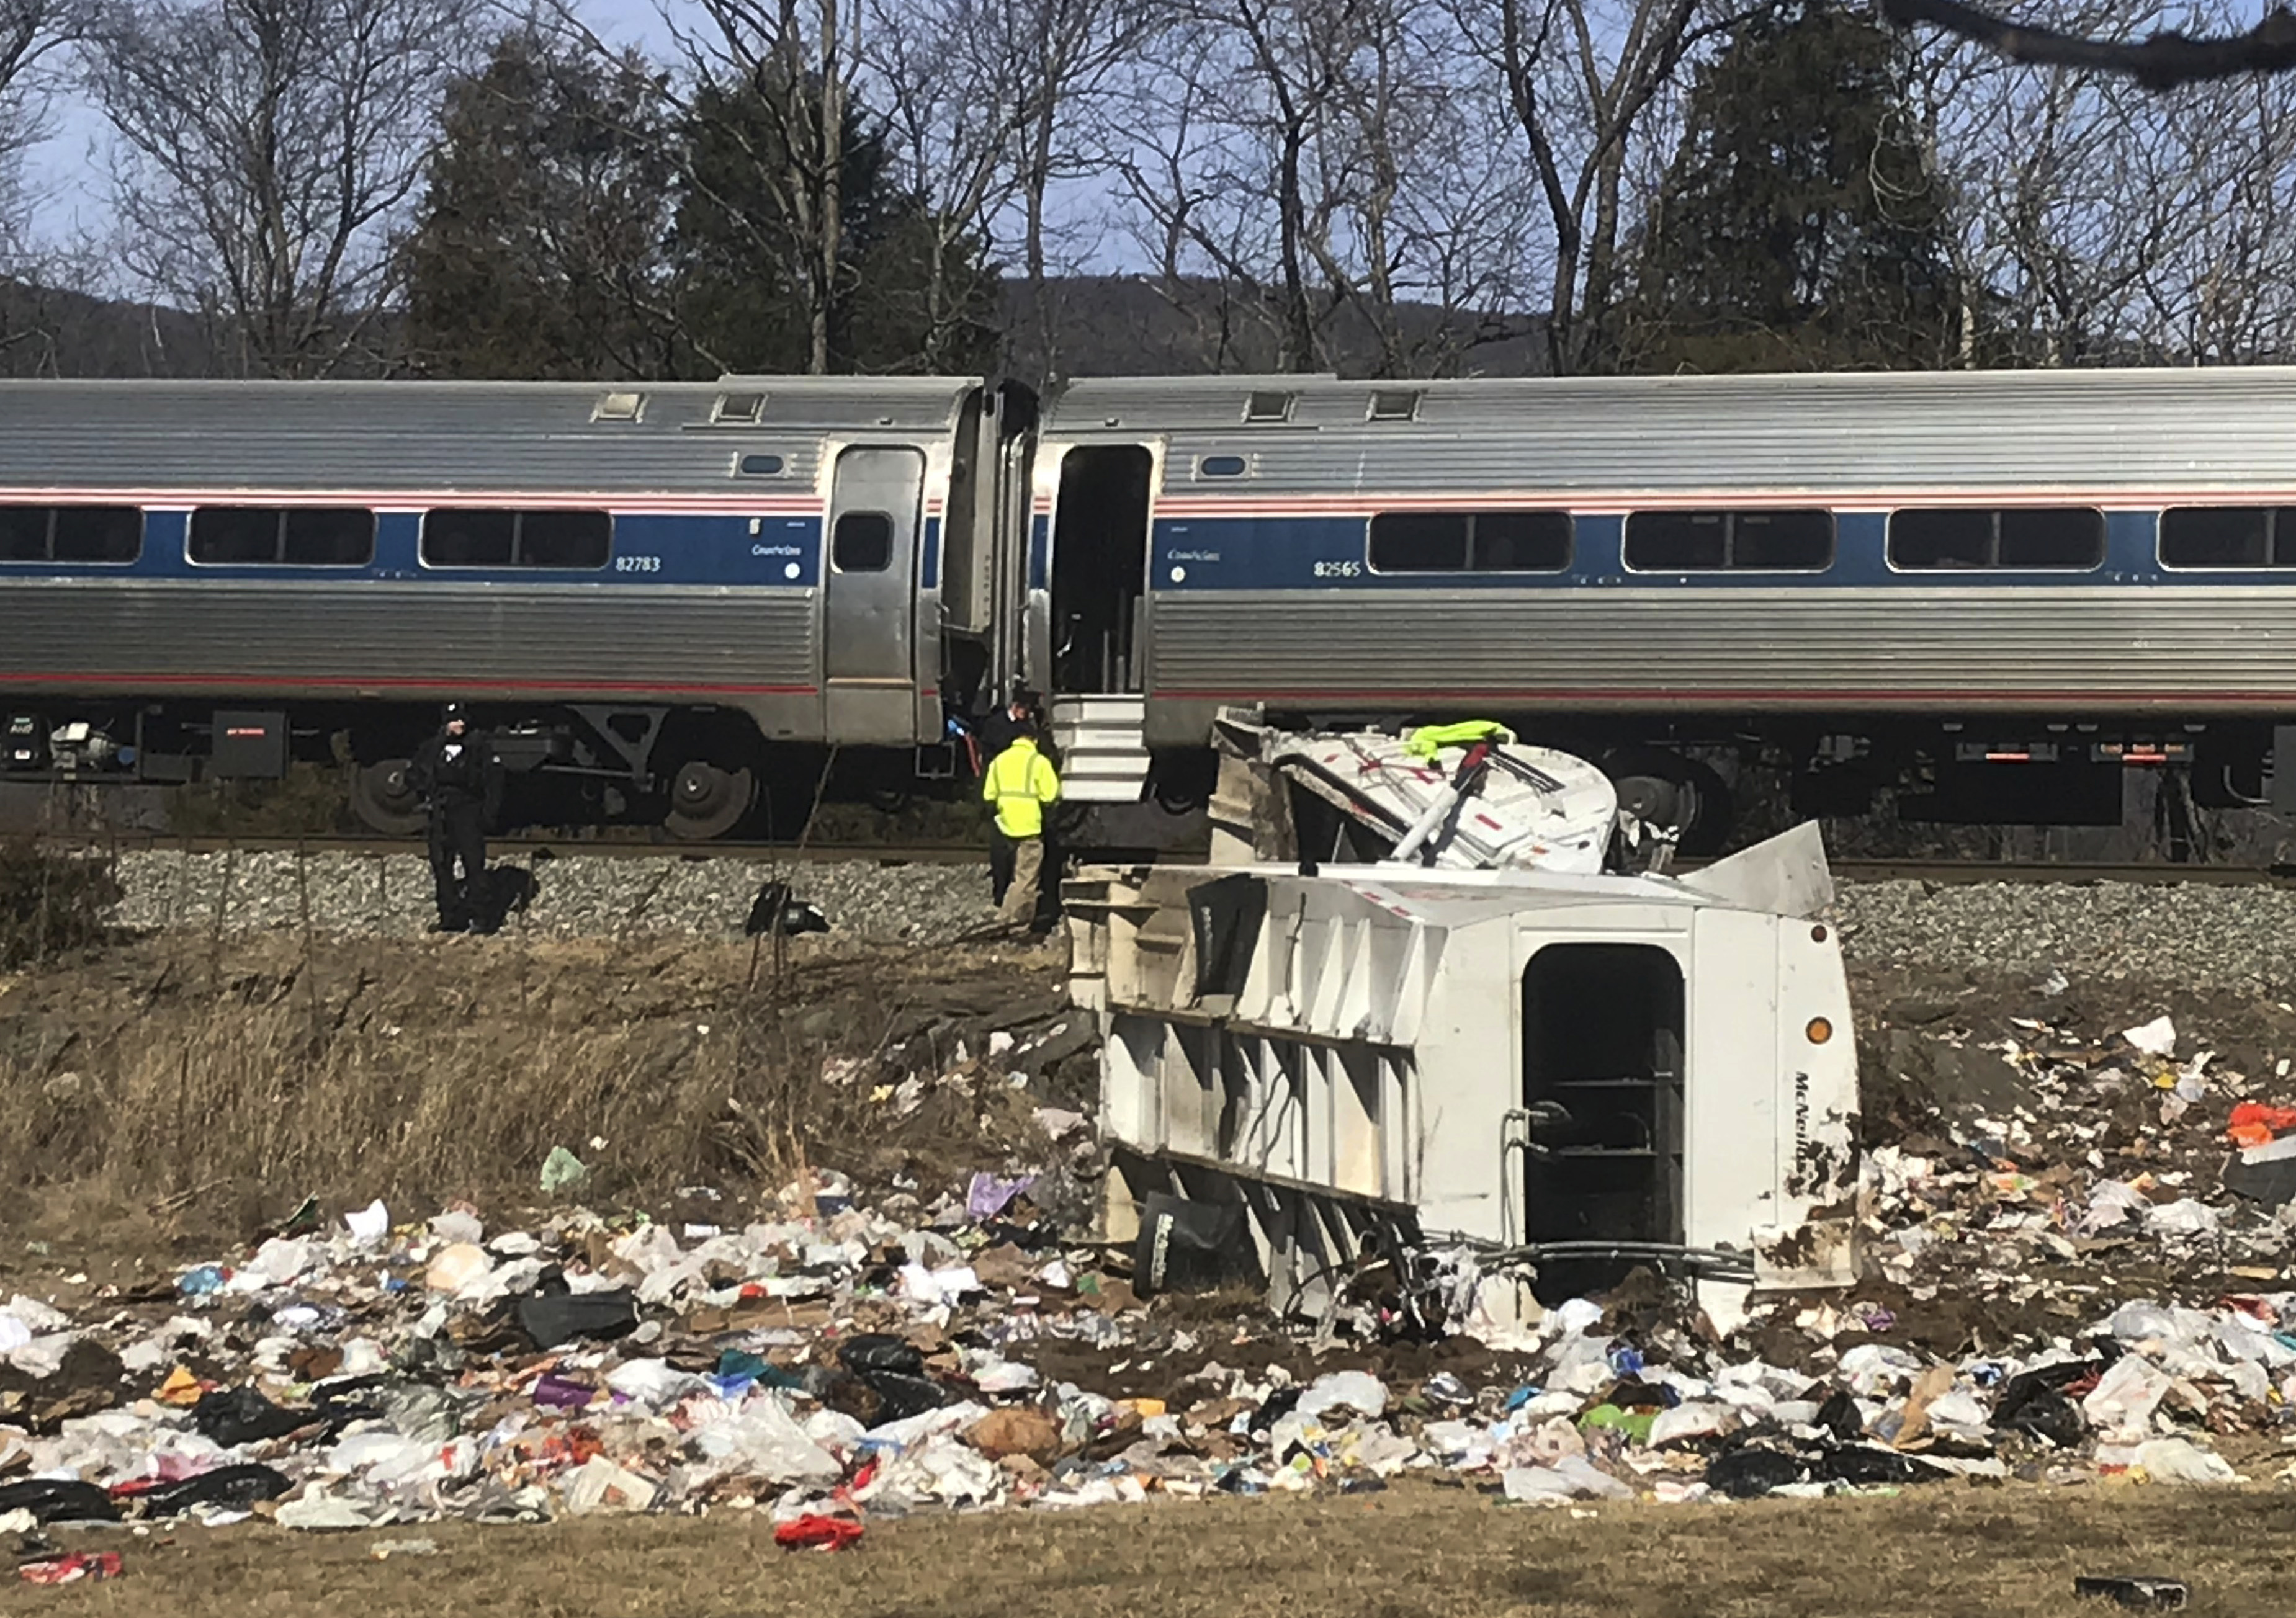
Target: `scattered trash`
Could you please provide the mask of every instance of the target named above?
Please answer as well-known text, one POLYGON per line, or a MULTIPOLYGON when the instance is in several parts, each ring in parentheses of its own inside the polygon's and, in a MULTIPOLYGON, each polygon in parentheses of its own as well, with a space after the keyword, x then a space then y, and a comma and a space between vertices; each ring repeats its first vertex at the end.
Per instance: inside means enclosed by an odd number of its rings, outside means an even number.
POLYGON ((2083 1576, 2075 1578, 2074 1589, 2077 1596, 2106 1599, 2126 1608, 2143 1610, 2182 1610, 2189 1604, 2189 1589, 2184 1581, 2171 1579, 2149 1577, 2083 1576))
POLYGON ((580 1339, 612 1341, 627 1336, 638 1328, 639 1319, 634 1294, 619 1288, 610 1292, 541 1294, 520 1300, 516 1309, 519 1325, 537 1349, 547 1351, 580 1339))
POLYGON ((545 1196, 555 1196, 577 1189, 587 1180, 591 1170, 562 1145, 553 1147, 541 1169, 540 1187, 545 1196))
POLYGON ((2173 1054, 2177 1036, 2174 1023, 2169 1016, 2163 1015, 2150 1022, 2124 1031, 2122 1037, 2129 1045, 2147 1055, 2167 1058, 2173 1054))
POLYGON ((395 1556, 403 1557, 412 1556, 425 1557, 439 1554, 439 1548, 436 1540, 426 1538, 418 1539, 388 1540, 378 1541, 370 1547, 370 1557, 378 1561, 386 1560, 395 1556))
POLYGON ((17 1570, 20 1581, 36 1585, 58 1585, 87 1581, 99 1581, 119 1577, 123 1569, 122 1557, 118 1552, 76 1553, 59 1557, 20 1564, 17 1570))
POLYGON ((345 1224, 354 1245, 362 1248, 371 1248, 379 1246, 387 1239, 390 1229, 390 1218, 387 1205, 378 1198, 365 1208, 345 1215, 345 1224))
POLYGON ((808 1514, 780 1524, 775 1528, 775 1541, 785 1549, 816 1549, 830 1551, 841 1549, 858 1540, 864 1533, 863 1524, 850 1520, 808 1514))

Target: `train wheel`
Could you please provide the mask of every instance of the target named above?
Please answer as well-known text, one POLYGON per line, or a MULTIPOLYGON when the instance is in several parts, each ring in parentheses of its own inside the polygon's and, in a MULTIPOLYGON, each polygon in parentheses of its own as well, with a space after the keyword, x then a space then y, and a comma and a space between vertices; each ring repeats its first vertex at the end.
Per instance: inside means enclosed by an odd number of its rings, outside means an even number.
POLYGON ((684 840, 698 841, 717 838, 733 829, 750 809, 757 795, 754 773, 748 768, 729 771, 702 760, 693 760, 681 766, 673 782, 665 826, 673 836, 684 840))
POLYGON ((419 799, 406 778, 410 761, 392 758, 353 768, 350 777, 349 798, 354 813, 362 822, 380 834, 394 837, 413 837, 423 829, 425 819, 419 799))

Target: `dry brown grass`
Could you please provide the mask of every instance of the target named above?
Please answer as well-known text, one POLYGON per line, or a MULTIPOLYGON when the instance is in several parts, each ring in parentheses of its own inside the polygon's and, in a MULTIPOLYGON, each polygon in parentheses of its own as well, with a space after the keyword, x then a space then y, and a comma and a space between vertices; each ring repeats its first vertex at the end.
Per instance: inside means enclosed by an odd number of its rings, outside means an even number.
POLYGON ((378 1196, 418 1206, 464 1197, 494 1205, 539 1201, 538 1170, 554 1146, 565 1146, 594 1168, 584 1201, 642 1200, 698 1183, 729 1189, 782 1183, 798 1160, 833 1161, 840 1148, 867 1140, 866 1087, 823 1082, 824 1058, 874 1050, 902 1008, 933 992, 936 964, 816 952, 755 976, 748 949, 656 943, 547 943, 460 938, 424 942, 223 941, 178 936, 132 944, 99 962, 24 976, 0 1000, 0 1187, 15 1192, 108 1191, 120 1201, 240 1229, 315 1194, 337 1208, 378 1196))
POLYGON ((2074 1598, 2073 1578, 2093 1573, 2164 1574, 2190 1581, 2194 1614, 2283 1614, 2296 1607, 2296 1565, 2281 1546, 2286 1492, 2259 1490, 1934 1488, 1895 1498, 1693 1507, 1604 1507, 1587 1514, 1505 1508, 1475 1494, 1407 1483, 1385 1495, 1313 1501, 1285 1498, 1105 1508, 1070 1514, 939 1515, 873 1524, 858 1549, 834 1556, 776 1551, 765 1513, 635 1521, 581 1519, 534 1529, 424 1526, 442 1554, 373 1563, 366 1546, 410 1531, 301 1538, 260 1526, 175 1531, 165 1543, 84 1536, 127 1557, 127 1576, 111 1584, 23 1594, 48 1612, 214 1615, 358 1612, 365 1618, 447 1618, 512 1612, 545 1618, 767 1618, 778 1614, 848 1618, 1489 1618, 1496 1614, 1557 1618, 2107 1618, 2116 1608, 2074 1598))
POLYGON ((12 968, 82 949, 105 936, 104 912, 121 897, 112 861, 100 856, 61 854, 43 848, 29 835, 0 838, 0 969, 12 968))

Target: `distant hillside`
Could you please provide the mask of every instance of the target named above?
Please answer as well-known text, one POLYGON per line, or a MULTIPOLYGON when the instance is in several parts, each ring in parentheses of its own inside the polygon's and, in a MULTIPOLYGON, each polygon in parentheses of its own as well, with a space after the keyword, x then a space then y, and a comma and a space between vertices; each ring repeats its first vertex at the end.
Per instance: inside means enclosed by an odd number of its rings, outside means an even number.
MULTIPOLYGON (((1007 282, 1002 294, 1007 373, 1023 380, 1091 376, 1267 372, 1279 368, 1274 312, 1248 291, 1210 282, 1183 282, 1174 288, 1139 276, 1056 278, 1039 301, 1022 283, 1007 282)), ((193 377, 218 373, 200 318, 179 309, 104 299, 26 282, 0 280, 0 378, 193 377)), ((1530 315, 1478 325, 1427 306, 1406 306, 1400 317, 1405 374, 1543 375, 1545 354, 1541 323, 1530 315)), ((1327 367, 1348 375, 1375 375, 1381 369, 1381 347, 1367 322, 1342 310, 1324 328, 1332 352, 1327 367)))
POLYGON ((81 293, 0 278, 0 376, 82 378, 206 375, 211 372, 208 345, 197 317, 172 308, 101 299, 81 293))
MULTIPOLYGON (((1041 305, 1021 282, 1006 281, 1002 297, 1008 372, 1021 378, 1258 372, 1279 370, 1275 311, 1247 290, 1209 281, 1186 281, 1175 287, 1145 276, 1061 277, 1048 282, 1041 305)), ((1426 305, 1404 306, 1400 318, 1407 374, 1519 376, 1546 374, 1544 323, 1538 316, 1518 316, 1483 326, 1426 305)), ((1369 376, 1381 371, 1381 346, 1367 321, 1344 310, 1328 323, 1332 368, 1345 375, 1369 376)))

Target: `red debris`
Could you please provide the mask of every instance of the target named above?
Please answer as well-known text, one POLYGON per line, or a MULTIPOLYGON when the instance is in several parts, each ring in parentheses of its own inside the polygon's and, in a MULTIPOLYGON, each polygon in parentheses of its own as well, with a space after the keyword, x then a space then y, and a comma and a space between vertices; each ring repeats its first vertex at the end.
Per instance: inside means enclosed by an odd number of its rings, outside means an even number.
POLYGON ((58 1585, 86 1580, 94 1581, 114 1578, 122 1573, 122 1557, 118 1552, 76 1553, 61 1557, 20 1565, 17 1572, 23 1581, 39 1585, 58 1585))
POLYGON ((865 1531, 862 1524, 851 1520, 809 1514, 777 1526, 775 1535, 776 1543, 786 1549, 815 1548, 832 1551, 841 1549, 857 1540, 865 1531))

